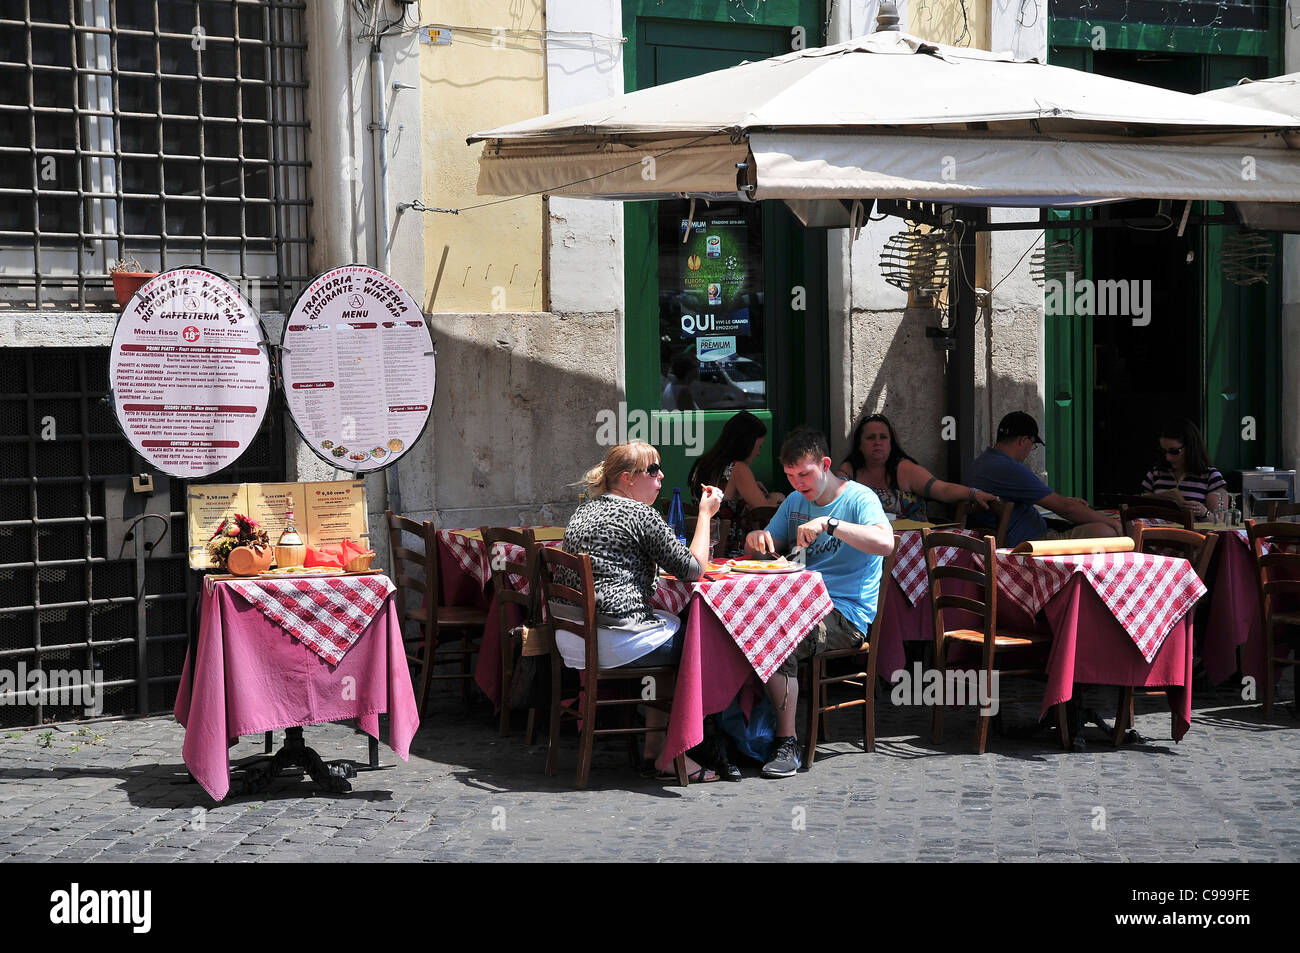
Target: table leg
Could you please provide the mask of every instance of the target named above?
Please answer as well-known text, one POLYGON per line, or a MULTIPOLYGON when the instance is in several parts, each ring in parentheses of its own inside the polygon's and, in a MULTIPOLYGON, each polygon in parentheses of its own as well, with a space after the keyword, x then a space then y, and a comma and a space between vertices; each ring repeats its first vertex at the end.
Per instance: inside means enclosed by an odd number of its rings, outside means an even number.
MULTIPOLYGON (((244 776, 237 785, 232 777, 231 792, 242 795, 257 794, 267 789, 275 778, 287 767, 302 767, 320 787, 331 793, 349 793, 352 787, 347 779, 357 776, 352 764, 345 762, 325 763, 313 749, 306 747, 301 726, 286 729, 284 746, 271 758, 260 758, 240 766, 244 776)), ((377 749, 372 747, 372 763, 377 760, 377 749)))

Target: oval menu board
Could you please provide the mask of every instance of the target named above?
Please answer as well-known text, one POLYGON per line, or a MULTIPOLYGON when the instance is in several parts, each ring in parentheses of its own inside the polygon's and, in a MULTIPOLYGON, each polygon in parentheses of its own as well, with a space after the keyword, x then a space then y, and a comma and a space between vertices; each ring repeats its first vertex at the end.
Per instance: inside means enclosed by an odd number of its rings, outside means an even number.
POLYGON ((289 410, 302 437, 318 456, 338 468, 356 472, 376 471, 395 462, 415 444, 427 425, 435 390, 435 360, 430 332, 416 301, 391 277, 365 265, 346 265, 318 275, 300 295, 286 321, 281 344, 280 366, 289 410))
POLYGON ((110 379, 115 413, 122 430, 140 455, 160 471, 183 478, 197 478, 217 472, 237 460, 255 439, 271 396, 270 364, 262 325, 251 303, 225 277, 203 268, 187 267, 161 273, 142 286, 122 310, 114 333, 110 362, 110 379))

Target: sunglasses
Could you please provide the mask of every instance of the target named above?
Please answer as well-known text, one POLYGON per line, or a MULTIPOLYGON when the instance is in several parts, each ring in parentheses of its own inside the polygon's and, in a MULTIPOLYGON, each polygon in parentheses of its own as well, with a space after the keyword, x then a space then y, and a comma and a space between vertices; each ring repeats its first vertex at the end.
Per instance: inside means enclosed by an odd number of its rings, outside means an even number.
POLYGON ((663 473, 663 469, 661 463, 655 463, 646 468, 637 469, 630 472, 634 474, 644 473, 652 477, 658 476, 663 473))
POLYGON ((1184 451, 1185 447, 1180 446, 1176 448, 1161 448, 1162 454, 1168 457, 1176 456, 1180 454, 1184 451))

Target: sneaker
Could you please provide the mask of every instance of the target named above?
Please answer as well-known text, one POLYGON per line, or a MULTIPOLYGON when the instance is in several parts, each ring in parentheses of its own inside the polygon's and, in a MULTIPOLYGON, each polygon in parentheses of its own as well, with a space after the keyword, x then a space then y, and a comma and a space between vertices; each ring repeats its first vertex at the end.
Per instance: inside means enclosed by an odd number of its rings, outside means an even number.
POLYGON ((801 759, 797 737, 788 736, 775 739, 775 749, 772 755, 761 771, 762 776, 766 778, 780 778, 793 776, 801 766, 801 759))

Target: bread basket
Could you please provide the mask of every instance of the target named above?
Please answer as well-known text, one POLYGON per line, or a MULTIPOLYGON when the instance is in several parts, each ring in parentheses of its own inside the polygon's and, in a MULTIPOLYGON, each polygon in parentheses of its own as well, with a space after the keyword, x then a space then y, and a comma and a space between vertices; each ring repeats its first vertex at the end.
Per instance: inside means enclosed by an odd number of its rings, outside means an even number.
POLYGON ((374 553, 361 555, 354 558, 345 564, 343 568, 347 572, 363 572, 369 570, 375 557, 374 553))

